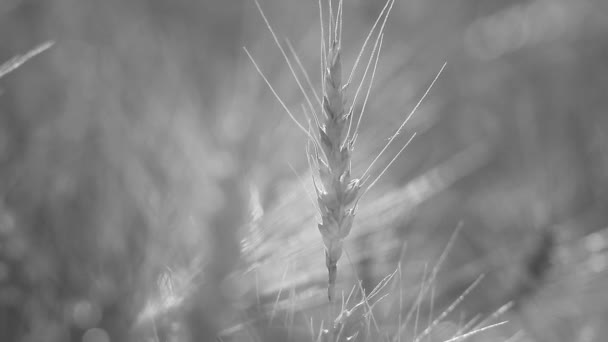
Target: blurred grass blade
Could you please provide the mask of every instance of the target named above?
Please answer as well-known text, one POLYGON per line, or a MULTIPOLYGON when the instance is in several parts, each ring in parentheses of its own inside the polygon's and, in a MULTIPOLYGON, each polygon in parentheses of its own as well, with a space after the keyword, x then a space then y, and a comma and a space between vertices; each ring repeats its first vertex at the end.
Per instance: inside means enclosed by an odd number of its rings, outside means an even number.
POLYGON ((18 55, 3 63, 0 67, 0 78, 15 70, 32 58, 47 50, 54 45, 54 41, 48 41, 33 49, 23 55, 18 55))

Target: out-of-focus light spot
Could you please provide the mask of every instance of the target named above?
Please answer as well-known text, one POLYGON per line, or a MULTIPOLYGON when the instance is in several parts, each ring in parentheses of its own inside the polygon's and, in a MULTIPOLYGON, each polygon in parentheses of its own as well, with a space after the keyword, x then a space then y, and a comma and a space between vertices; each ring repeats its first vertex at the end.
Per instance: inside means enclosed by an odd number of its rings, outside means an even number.
POLYGON ((102 311, 100 307, 96 304, 87 300, 81 300, 72 304, 69 309, 70 313, 70 317, 74 325, 82 329, 90 328, 95 326, 101 321, 102 315, 102 311))
POLYGON ((8 235, 14 232, 16 226, 14 216, 12 215, 3 208, 0 207, 0 235, 8 235))
POLYGON ((234 157, 232 153, 220 151, 215 153, 214 157, 210 157, 206 160, 209 164, 210 171, 219 179, 225 179, 233 175, 237 168, 237 161, 234 157))
POLYGON ((591 272, 598 273, 602 272, 606 269, 607 265, 606 255, 599 254, 595 254, 590 258, 588 262, 588 266, 591 272))
POLYGON ((261 198, 260 193, 258 188, 255 184, 251 183, 250 186, 249 207, 250 221, 258 221, 264 215, 264 211, 263 207, 261 203, 261 198))
POLYGON ((105 330, 98 328, 94 328, 87 330, 84 334, 82 338, 82 342, 110 342, 110 338, 108 334, 105 330))
POLYGON ((599 340, 598 336, 599 337, 595 327, 592 324, 588 323, 581 330, 579 334, 578 338, 576 338, 576 341, 594 341, 599 340))
POLYGON ((218 124, 217 130, 221 133, 217 135, 222 138, 226 142, 232 144, 238 143, 244 139, 249 127, 250 122, 249 115, 244 115, 237 111, 230 111, 226 113, 218 118, 218 124))
POLYGON ((585 240, 585 246, 588 251, 592 253, 597 253, 608 247, 608 243, 605 238, 601 233, 597 233, 590 234, 585 240))
POLYGON ((516 5, 489 16, 478 19, 468 28, 465 34, 465 40, 470 53, 477 58, 488 60, 498 58, 507 53, 515 51, 526 46, 537 44, 541 42, 559 38, 568 32, 576 29, 576 26, 583 16, 585 8, 584 4, 579 4, 554 1, 542 1, 538 0, 526 5, 516 5))

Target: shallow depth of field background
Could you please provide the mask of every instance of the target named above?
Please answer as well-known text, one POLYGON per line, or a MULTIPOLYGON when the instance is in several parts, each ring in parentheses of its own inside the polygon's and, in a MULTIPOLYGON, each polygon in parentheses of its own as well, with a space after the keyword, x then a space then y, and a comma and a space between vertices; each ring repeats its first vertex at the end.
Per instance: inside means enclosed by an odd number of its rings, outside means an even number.
MULTIPOLYGON (((326 314, 326 273, 321 238, 317 228, 305 151, 306 142, 247 59, 242 47, 246 46, 289 107, 302 122, 304 100, 252 1, 172 0, 3 0, 0 4, 0 63, 50 40, 54 46, 0 80, 0 341, 212 341, 218 333, 224 341, 310 341, 310 316, 316 331, 326 314)), ((421 328, 436 316, 482 273, 484 279, 428 340, 447 340, 459 324, 478 314, 485 317, 511 300, 515 307, 498 319, 509 323, 475 337, 474 341, 502 341, 523 330, 522 341, 604 341, 608 316, 608 264, 605 231, 608 223, 608 3, 602 0, 460 1, 398 0, 388 23, 378 70, 354 156, 353 172, 360 175, 414 105, 444 62, 449 64, 434 89, 380 165, 385 165, 414 131, 419 135, 363 201, 338 270, 338 290, 347 294, 359 278, 366 292, 401 265, 401 279, 394 278, 376 312, 382 330, 393 337, 398 325, 399 293, 406 307, 414 301, 427 269, 432 268, 457 226, 460 231, 434 284, 433 296, 421 304, 421 328)), ((319 25, 317 1, 260 0, 280 38, 288 38, 319 90, 319 25)), ((349 69, 368 30, 384 4, 379 0, 344 0, 344 60, 349 69)))

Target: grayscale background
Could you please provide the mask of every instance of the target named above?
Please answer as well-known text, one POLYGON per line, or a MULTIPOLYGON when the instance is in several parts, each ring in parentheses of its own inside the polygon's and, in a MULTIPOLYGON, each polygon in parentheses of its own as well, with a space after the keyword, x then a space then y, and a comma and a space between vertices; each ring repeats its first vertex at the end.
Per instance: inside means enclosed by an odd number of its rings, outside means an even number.
MULTIPOLYGON (((0 341, 112 341, 312 341, 310 321, 315 331, 327 319, 326 274, 322 241, 317 228, 306 151, 306 137, 296 128, 246 55, 245 46, 288 107, 304 123, 302 95, 253 0, 1 0, 0 5, 0 64, 50 41, 53 45, 0 79, 0 341)), ((470 341, 506 341, 515 334, 519 341, 605 341, 608 312, 608 8, 605 0, 397 0, 387 24, 377 72, 353 157, 353 173, 361 174, 424 92, 445 61, 448 67, 380 165, 385 165, 414 131, 417 137, 364 200, 339 265, 338 290, 347 293, 359 281, 368 294, 384 276, 399 270, 374 312, 381 331, 395 337, 401 315, 415 302, 420 286, 454 234, 454 241, 420 309, 420 331, 483 273, 486 277, 425 339, 444 342, 476 314, 486 318, 507 302, 513 306, 491 322, 509 322, 472 337, 470 341)), ((259 0, 282 44, 289 40, 317 90, 319 86, 320 26, 317 0, 259 0)), ((385 2, 370 0, 344 0, 343 44, 345 72, 349 70, 367 33, 385 2)))

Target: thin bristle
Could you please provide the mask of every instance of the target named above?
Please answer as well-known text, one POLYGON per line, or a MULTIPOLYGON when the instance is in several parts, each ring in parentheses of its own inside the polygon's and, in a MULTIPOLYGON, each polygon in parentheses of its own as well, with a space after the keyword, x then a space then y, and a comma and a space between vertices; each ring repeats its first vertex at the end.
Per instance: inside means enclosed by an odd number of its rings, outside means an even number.
POLYGON ((473 283, 466 288, 460 296, 449 305, 447 309, 446 309, 430 324, 427 327, 420 335, 415 338, 414 342, 417 342, 428 335, 438 324, 444 320, 447 315, 453 311, 479 284, 483 279, 485 275, 480 275, 473 283))
POLYGON ((395 0, 387 0, 383 8, 369 31, 369 32, 361 47, 353 66, 349 75, 346 85, 350 84, 354 75, 356 71, 360 60, 370 39, 378 24, 383 17, 386 11, 386 19, 392 8, 395 0))
MULTIPOLYGON (((418 333, 418 328, 420 317, 420 310, 422 305, 422 301, 426 294, 427 289, 426 282, 425 280, 427 269, 425 264, 425 269, 423 275, 423 280, 421 283, 422 285, 416 301, 415 306, 413 309, 415 309, 415 314, 414 327, 413 332, 415 337, 418 333)), ((406 319, 406 324, 409 320, 410 315, 408 312, 408 316, 406 319)))
POLYGON ((445 62, 433 80, 417 103, 395 132, 389 139, 383 148, 374 159, 363 174, 362 179, 365 179, 368 174, 371 170, 374 165, 379 159, 391 144, 396 137, 398 136, 422 103, 446 67, 447 63, 445 62))
POLYGON ((332 0, 328 0, 328 44, 332 45, 331 44, 332 40, 333 42, 333 36, 332 38, 333 32, 333 19, 334 21, 333 13, 333 9, 332 0))
POLYGON ((314 87, 311 80, 302 63, 301 60, 298 55, 290 41, 287 38, 286 42, 289 49, 300 69, 305 78, 306 81, 315 98, 318 105, 320 106, 322 103, 321 99, 316 91, 314 91, 314 87))
POLYGON ((441 267, 442 267, 445 260, 446 260, 449 253, 452 249, 455 243, 456 239, 459 235, 464 225, 461 220, 457 225, 445 246, 438 260, 432 270, 431 277, 433 281, 435 280, 441 267))
POLYGON ((504 315, 507 312, 513 308, 514 304, 515 303, 511 301, 503 305, 486 318, 481 321, 473 326, 472 330, 476 330, 489 323, 490 321, 495 320, 499 317, 504 315))
POLYGON ((52 47, 55 44, 51 40, 40 45, 29 51, 23 55, 19 55, 14 57, 0 65, 0 78, 15 70, 31 59, 52 47))
POLYGON ((380 173, 372 182, 372 183, 367 186, 364 192, 361 196, 362 197, 372 188, 398 158, 401 154, 409 145, 412 142, 416 135, 415 131, 410 138, 402 147, 398 152, 385 167, 380 173))
POLYGON ((342 33, 343 13, 343 0, 340 0, 338 6, 338 12, 336 16, 335 38, 335 40, 341 43, 342 41, 342 33))
POLYGON ((451 342, 462 341, 476 334, 478 334, 487 330, 495 328, 505 324, 509 322, 508 321, 505 321, 501 322, 484 327, 475 330, 461 335, 456 336, 450 339, 443 341, 444 342, 451 342))
MULTIPOLYGON (((322 0, 318 0, 319 13, 320 27, 320 40, 321 44, 320 49, 321 56, 320 67, 320 75, 322 81, 324 79, 325 67, 326 46, 325 41, 324 22, 323 13, 322 0)), ((324 93, 324 85, 321 81, 321 93, 324 93)))
POLYGON ((243 49, 254 66, 258 73, 262 78, 273 94, 278 101, 294 123, 295 123, 300 130, 312 140, 316 142, 316 138, 309 133, 303 125, 298 121, 278 94, 259 66, 246 47, 243 48, 243 49))
POLYGON ((423 274, 423 278, 421 284, 421 288, 415 305, 406 316, 406 318, 403 327, 405 327, 411 318, 414 310, 416 310, 416 320, 420 319, 419 318, 420 304, 435 281, 438 274, 439 270, 443 263, 446 259, 449 252, 452 248, 456 240, 456 238, 459 234, 463 226, 462 222, 459 222, 456 228, 447 243, 437 261, 433 267, 429 276, 428 279, 426 278, 427 270, 426 266, 423 274))
MULTIPOLYGON (((284 286, 280 286, 274 303, 272 309, 270 316, 270 322, 271 324, 276 314, 277 309, 280 298, 282 293, 283 287, 284 286)), ((288 272, 289 264, 287 264, 284 271, 282 276, 281 283, 284 284, 287 273, 288 272)))
POLYGON ((398 272, 398 269, 395 269, 392 273, 384 277, 372 290, 368 295, 368 299, 372 299, 386 287, 398 272))
MULTIPOLYGON (((364 305, 372 320, 376 329, 379 331, 379 327, 374 317, 372 311, 373 305, 368 302, 374 297, 371 295, 367 295, 365 289, 363 288, 361 279, 358 276, 354 264, 351 259, 349 254, 346 250, 346 254, 350 264, 353 269, 353 274, 355 274, 357 282, 357 285, 361 294, 362 298, 361 302, 356 305, 353 309, 359 306, 364 305)), ((380 290, 384 287, 379 284, 374 290, 380 286, 381 286, 380 290)), ((369 328, 368 331, 369 333, 369 328)))
POLYGON ((302 178, 295 168, 294 168, 292 164, 288 162, 288 164, 291 170, 294 174, 300 183, 304 191, 314 207, 318 209, 317 205, 314 200, 312 196, 306 187, 304 182, 302 178))
POLYGON ((358 134, 358 130, 366 103, 372 87, 376 69, 379 58, 380 50, 383 40, 383 35, 381 34, 376 40, 369 59, 363 74, 362 79, 360 83, 355 92, 352 103, 348 112, 349 114, 349 125, 347 135, 347 139, 348 139, 354 142, 354 137, 358 134), (354 113, 354 109, 357 99, 362 88, 364 84, 372 62, 374 62, 374 66, 372 74, 367 89, 366 96, 364 100, 363 107, 359 116, 358 123, 351 138, 351 134, 350 134, 352 126, 354 113))
POLYGON ((255 4, 274 40, 275 44, 280 51, 294 79, 306 101, 313 116, 317 122, 319 121, 318 117, 313 105, 296 72, 292 64, 278 38, 276 34, 259 3, 257 0, 255 0, 255 4))
POLYGON ((353 138, 353 144, 359 132, 360 125, 364 114, 375 77, 379 59, 380 57, 380 52, 383 44, 383 40, 384 36, 381 35, 377 54, 376 52, 376 57, 370 80, 370 83, 367 90, 358 119, 357 124, 354 131, 353 138))

